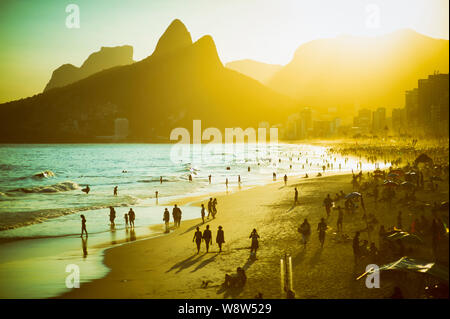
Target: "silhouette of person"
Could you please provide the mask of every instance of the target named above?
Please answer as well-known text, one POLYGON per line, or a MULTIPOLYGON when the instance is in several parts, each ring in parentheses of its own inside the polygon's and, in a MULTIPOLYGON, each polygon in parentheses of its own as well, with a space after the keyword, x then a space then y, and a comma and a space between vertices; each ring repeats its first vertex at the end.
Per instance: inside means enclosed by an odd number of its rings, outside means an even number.
POLYGON ((212 215, 213 219, 214 219, 217 213, 217 200, 215 197, 212 203, 212 215))
POLYGON ((298 203, 298 191, 296 187, 294 189, 295 194, 294 195, 294 205, 297 205, 298 203))
POLYGON ((196 227, 196 232, 194 233, 193 242, 195 241, 197 246, 197 254, 199 254, 202 238, 202 234, 198 227, 196 227))
POLYGON ((323 205, 324 205, 326 210, 327 218, 329 218, 331 210, 331 208, 333 204, 333 202, 330 196, 330 194, 329 193, 325 199, 324 198, 323 205))
POLYGON ((211 184, 211 180, 212 176, 210 174, 208 177, 209 184, 211 184))
POLYGON ((222 252, 222 244, 225 243, 224 237, 224 233, 223 228, 222 226, 218 226, 218 229, 216 237, 216 243, 218 244, 219 248, 219 252, 222 252))
POLYGON ((192 182, 193 178, 192 179, 192 174, 189 174, 189 182, 192 182))
POLYGON ((228 188, 228 178, 226 178, 226 183, 225 181, 226 187, 227 190, 228 188))
POLYGON ((309 240, 309 238, 311 234, 311 227, 309 223, 306 218, 305 218, 303 223, 302 223, 298 229, 298 230, 302 236, 302 242, 304 246, 305 249, 306 247, 306 245, 309 240))
POLYGON ((285 187, 287 184, 287 182, 288 178, 286 174, 285 173, 284 178, 283 176, 285 187))
POLYGON ((128 213, 130 225, 133 229, 135 226, 134 222, 135 220, 135 213, 131 207, 128 213))
POLYGON ((169 228, 170 214, 167 208, 165 208, 163 215, 163 220, 165 223, 165 232, 167 233, 169 232, 169 228))
POLYGON ((86 219, 84 215, 80 215, 82 224, 81 231, 81 236, 79 237, 83 237, 83 233, 87 234, 86 235, 86 237, 88 237, 88 233, 86 227, 86 219))
POLYGON ((252 239, 251 246, 251 253, 250 251, 251 257, 252 257, 256 258, 256 254, 258 247, 259 249, 259 244, 258 240, 260 237, 257 232, 254 228, 249 237, 250 238, 252 239))
POLYGON ((110 205, 110 210, 109 217, 111 225, 111 226, 115 226, 115 222, 116 214, 115 209, 111 206, 110 205))
POLYGON ((201 214, 202 222, 204 225, 205 221, 205 209, 204 204, 201 204, 201 214))
POLYGON ((325 223, 325 219, 323 218, 321 218, 321 220, 319 224, 317 229, 319 232, 319 240, 321 244, 321 247, 322 249, 325 241, 325 233, 327 228, 327 224, 325 223))
POLYGON ((163 178, 164 177, 160 176, 160 184, 164 183, 163 182, 163 178))
POLYGON ((212 234, 210 230, 209 229, 209 225, 207 225, 206 228, 203 233, 202 237, 205 242, 206 248, 206 252, 209 252, 209 245, 212 244, 212 234))
POLYGON ((129 223, 128 219, 128 215, 126 212, 124 215, 125 223, 126 227, 128 227, 129 223))
POLYGON ((212 210, 213 200, 214 199, 210 198, 208 204, 208 214, 207 218, 209 219, 210 215, 212 215, 212 210))
POLYGON ((81 190, 87 194, 90 192, 90 188, 88 184, 86 187, 81 190))
POLYGON ((116 196, 118 195, 118 186, 115 186, 113 191, 113 195, 116 196))

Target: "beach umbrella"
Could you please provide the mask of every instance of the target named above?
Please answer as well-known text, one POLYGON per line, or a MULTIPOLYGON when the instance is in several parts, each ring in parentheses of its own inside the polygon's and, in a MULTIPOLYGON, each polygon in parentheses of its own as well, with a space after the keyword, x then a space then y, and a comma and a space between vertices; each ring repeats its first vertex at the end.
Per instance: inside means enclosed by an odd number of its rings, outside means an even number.
POLYGON ((385 180, 383 184, 385 186, 395 187, 398 186, 398 183, 395 182, 390 180, 385 180))
POLYGON ((362 195, 360 193, 356 192, 352 192, 345 196, 345 200, 346 199, 352 198, 350 199, 361 197, 362 195))
POLYGON ((419 237, 416 235, 412 234, 402 231, 397 231, 387 236, 386 239, 390 241, 395 241, 400 240, 405 243, 410 244, 418 245, 419 244, 423 244, 423 240, 419 237))
POLYGON ((416 165, 420 163, 433 163, 433 161, 429 156, 424 153, 423 153, 417 157, 414 162, 415 166, 416 165))
MULTIPOLYGON (((434 262, 410 258, 405 256, 398 260, 381 266, 379 267, 379 271, 398 271, 413 272, 423 274, 434 278, 440 281, 448 284, 449 278, 449 268, 445 266, 434 262)), ((371 269, 365 273, 357 278, 359 279, 365 276, 365 275, 373 273, 375 269, 371 269)))

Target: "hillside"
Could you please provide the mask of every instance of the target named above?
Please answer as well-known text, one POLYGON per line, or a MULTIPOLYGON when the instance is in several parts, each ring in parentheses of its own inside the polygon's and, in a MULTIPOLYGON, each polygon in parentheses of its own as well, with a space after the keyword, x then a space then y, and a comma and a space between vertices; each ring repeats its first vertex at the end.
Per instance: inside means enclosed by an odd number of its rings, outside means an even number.
POLYGON ((108 136, 114 134, 114 119, 123 117, 129 120, 130 138, 143 139, 152 139, 158 137, 168 138, 171 130, 177 127, 192 128, 192 119, 201 119, 203 128, 211 126, 221 128, 238 126, 245 128, 251 126, 256 128, 258 121, 265 120, 275 123, 282 120, 294 110, 292 100, 267 88, 257 81, 232 70, 225 68, 219 59, 214 41, 210 36, 205 36, 193 43, 187 29, 179 20, 175 20, 168 28, 159 41, 153 54, 141 61, 128 65, 111 68, 94 74, 84 79, 60 88, 53 89, 29 98, 0 105, 0 136, 3 141, 50 141, 55 139, 86 140, 95 140, 95 136, 108 136))

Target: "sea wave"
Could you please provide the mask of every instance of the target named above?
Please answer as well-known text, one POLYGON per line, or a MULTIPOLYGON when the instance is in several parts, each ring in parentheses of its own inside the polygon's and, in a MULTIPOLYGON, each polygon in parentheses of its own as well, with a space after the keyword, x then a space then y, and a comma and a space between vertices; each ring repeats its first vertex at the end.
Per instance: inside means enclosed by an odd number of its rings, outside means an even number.
POLYGON ((35 193, 56 193, 69 191, 79 189, 80 187, 77 183, 70 181, 65 181, 67 182, 62 182, 55 184, 47 186, 43 186, 27 187, 10 190, 7 192, 35 193))
POLYGON ((123 202, 113 204, 109 203, 94 204, 89 206, 72 208, 65 208, 45 209, 33 211, 29 211, 9 213, 0 213, 0 232, 2 231, 14 229, 27 226, 44 222, 50 219, 56 218, 67 215, 77 213, 83 211, 103 209, 113 206, 118 207, 126 207, 137 204, 140 199, 132 195, 128 195, 123 197, 123 202))

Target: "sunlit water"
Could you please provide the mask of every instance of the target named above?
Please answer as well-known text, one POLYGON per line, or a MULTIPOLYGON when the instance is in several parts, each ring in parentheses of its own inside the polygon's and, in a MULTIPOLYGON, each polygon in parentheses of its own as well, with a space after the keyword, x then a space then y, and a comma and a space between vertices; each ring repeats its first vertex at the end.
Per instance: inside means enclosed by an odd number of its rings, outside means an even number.
MULTIPOLYGON (((280 181, 285 174, 289 176, 309 174, 313 176, 322 170, 323 165, 328 166, 326 172, 346 172, 356 169, 359 159, 351 158, 345 159, 336 155, 329 155, 324 147, 304 145, 280 144, 271 148, 258 146, 253 144, 232 149, 225 147, 205 154, 203 149, 191 146, 192 157, 182 156, 174 151, 173 145, 163 144, 84 144, 62 145, 0 145, 0 270, 0 297, 17 298, 30 298, 54 296, 67 290, 64 283, 66 265, 71 262, 82 266, 82 281, 88 281, 105 275, 108 270, 102 263, 102 248, 152 235, 146 226, 161 223, 164 204, 177 198, 226 191, 225 182, 228 178, 230 192, 237 189, 239 175, 244 188, 271 182, 273 172, 280 181), (132 233, 125 226, 123 216, 132 206, 136 213, 136 231, 132 233), (79 237, 80 225, 80 213, 86 216, 89 235, 89 243, 81 241, 79 237), (110 205, 117 207, 116 228, 111 232, 108 215, 110 205), (89 184, 91 191, 85 195, 80 189, 89 184), (51 171, 55 176, 37 176, 44 171, 51 171), (113 187, 118 185, 118 196, 113 196, 113 187), (159 204, 155 198, 156 190, 159 194, 159 204), (212 175, 211 185, 207 178, 212 175), (193 178, 190 183, 189 174, 193 178)), ((182 205, 183 219, 200 218, 199 208, 182 205)), ((373 164, 363 163, 363 169, 373 169, 373 164)))

